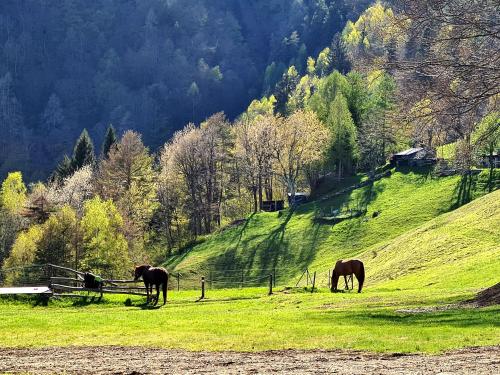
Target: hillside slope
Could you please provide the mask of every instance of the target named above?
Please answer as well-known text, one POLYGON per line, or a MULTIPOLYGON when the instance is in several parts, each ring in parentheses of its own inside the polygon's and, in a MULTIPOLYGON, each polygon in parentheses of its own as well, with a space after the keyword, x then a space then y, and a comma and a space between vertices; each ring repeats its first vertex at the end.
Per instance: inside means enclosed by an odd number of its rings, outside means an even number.
POLYGON ((499 281, 500 269, 500 189, 449 213, 441 215, 416 229, 410 231, 383 245, 378 245, 364 253, 361 258, 365 260, 367 268, 367 278, 374 284, 382 288, 405 288, 425 287, 455 289, 471 288, 475 289, 490 286, 499 281))
MULTIPOLYGON (((211 236, 205 241, 170 259, 167 263, 168 268, 184 273, 230 278, 237 274, 246 279, 263 277, 276 267, 278 281, 288 283, 299 276, 305 268, 321 271, 320 285, 326 284, 328 270, 337 259, 359 257, 367 261, 369 284, 377 283, 382 287, 400 287, 396 281, 382 284, 382 280, 404 275, 405 287, 435 283, 434 272, 424 273, 425 269, 416 264, 418 259, 434 259, 434 254, 443 253, 441 266, 444 273, 450 258, 467 263, 467 269, 477 272, 481 271, 481 276, 471 276, 471 281, 479 277, 485 283, 491 281, 491 277, 482 274, 486 262, 496 254, 494 237, 500 235, 493 222, 499 220, 498 206, 491 203, 499 193, 491 194, 487 197, 447 216, 440 216, 463 204, 469 199, 484 193, 482 185, 471 183, 457 176, 437 178, 425 173, 397 171, 388 177, 345 195, 326 200, 318 200, 299 207, 295 212, 288 210, 278 213, 261 213, 253 215, 242 225, 224 230, 211 236), (317 216, 328 216, 331 210, 346 207, 366 209, 366 214, 360 217, 343 221, 334 225, 326 220, 318 220, 317 216), (408 270, 413 271, 420 270, 418 274, 408 273, 400 269, 408 256, 408 270), (471 256, 478 253, 482 255, 475 260, 471 256), (486 250, 491 251, 487 256, 482 253, 486 250)), ((493 261, 488 267, 497 267, 493 261)))

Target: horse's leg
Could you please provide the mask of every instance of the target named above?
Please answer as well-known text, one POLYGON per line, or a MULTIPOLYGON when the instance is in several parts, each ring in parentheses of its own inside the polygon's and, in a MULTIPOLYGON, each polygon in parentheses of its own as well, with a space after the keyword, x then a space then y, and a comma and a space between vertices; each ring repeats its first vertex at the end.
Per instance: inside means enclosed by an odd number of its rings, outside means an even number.
POLYGON ((353 274, 350 275, 351 283, 351 290, 353 290, 353 274))
POLYGON ((167 304, 166 303, 167 298, 168 282, 169 275, 167 274, 165 281, 163 285, 163 305, 167 304))
POLYGON ((346 290, 349 290, 347 277, 348 276, 344 275, 345 287, 346 290))
POLYGON ((146 304, 150 303, 149 302, 149 286, 147 282, 144 282, 145 287, 147 296, 146 304))
POLYGON ((334 273, 332 276, 331 290, 332 292, 336 292, 338 291, 337 287, 338 287, 339 276, 334 273))
POLYGON ((155 306, 157 305, 159 298, 160 288, 160 284, 158 283, 159 284, 155 284, 156 292, 156 297, 154 305, 155 306))

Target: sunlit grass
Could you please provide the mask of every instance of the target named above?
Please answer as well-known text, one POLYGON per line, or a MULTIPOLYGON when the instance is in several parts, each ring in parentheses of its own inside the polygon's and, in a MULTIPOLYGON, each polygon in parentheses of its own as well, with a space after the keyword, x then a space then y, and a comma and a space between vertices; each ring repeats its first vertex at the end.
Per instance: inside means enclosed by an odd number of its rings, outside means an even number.
POLYGON ((478 310, 453 308, 449 310, 415 314, 398 312, 398 309, 449 304, 468 297, 467 293, 413 290, 402 293, 397 291, 367 290, 364 294, 348 293, 331 294, 325 288, 314 294, 303 290, 280 290, 268 297, 266 288, 237 289, 209 290, 205 301, 197 302, 199 291, 172 292, 167 305, 157 309, 146 308, 142 298, 133 298, 130 306, 125 306, 126 296, 107 297, 99 304, 81 304, 70 301, 51 301, 48 306, 35 306, 27 301, 3 300, 0 304, 0 345, 4 347, 34 347, 80 345, 136 345, 194 350, 235 350, 250 351, 291 348, 310 349, 316 348, 331 349, 335 348, 398 352, 436 352, 466 346, 498 344, 500 306, 478 310))
POLYGON ((396 173, 390 178, 375 183, 368 194, 363 190, 327 201, 313 202, 292 213, 264 213, 252 216, 247 225, 213 235, 190 251, 172 259, 168 266, 184 270, 195 270, 193 286, 199 287, 199 277, 218 269, 219 275, 243 268, 245 279, 268 275, 270 267, 277 267, 279 288, 269 297, 267 287, 215 289, 207 282, 206 299, 199 302, 200 290, 170 292, 167 306, 156 309, 145 306, 143 297, 106 296, 103 301, 50 300, 47 306, 25 298, 4 298, 0 300, 0 347, 37 347, 79 345, 133 345, 194 350, 231 350, 250 351, 291 348, 300 349, 355 349, 382 352, 422 352, 433 353, 462 347, 500 344, 500 305, 478 309, 467 308, 457 303, 470 298, 479 290, 497 283, 500 272, 500 206, 500 191, 489 194, 453 211, 461 181, 459 177, 436 179, 428 175, 396 173), (367 277, 363 293, 330 293, 327 288, 328 269, 336 259, 356 256, 366 263, 367 277), (353 219, 334 226, 317 224, 313 218, 321 207, 338 206, 348 201, 352 203, 368 198, 366 219, 353 219), (293 287, 305 266, 317 271, 318 292, 293 287), (417 310, 437 306, 437 309, 417 310))

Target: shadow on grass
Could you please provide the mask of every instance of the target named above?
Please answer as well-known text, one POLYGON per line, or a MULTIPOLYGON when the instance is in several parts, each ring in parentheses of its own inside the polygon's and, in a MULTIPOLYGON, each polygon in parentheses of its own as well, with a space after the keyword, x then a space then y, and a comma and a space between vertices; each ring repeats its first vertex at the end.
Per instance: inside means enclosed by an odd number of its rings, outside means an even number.
POLYGON ((353 176, 347 176, 339 180, 336 176, 332 175, 327 176, 320 182, 319 187, 315 189, 311 195, 311 199, 317 199, 327 194, 331 194, 335 192, 350 186, 360 183, 364 176, 366 175, 362 174, 357 174, 353 176))
MULTIPOLYGON (((203 299, 198 299, 191 302, 200 303, 227 303, 235 301, 253 300, 257 300, 267 296, 267 295, 262 294, 264 295, 254 296, 243 296, 227 297, 215 298, 208 296, 203 299)), ((185 301, 184 304, 186 303, 185 301)))
POLYGON ((270 273, 273 269, 278 267, 280 255, 287 253, 288 246, 284 238, 287 225, 295 212, 291 209, 288 210, 282 211, 285 215, 278 226, 267 235, 257 244, 250 246, 245 246, 263 236, 261 234, 243 239, 243 235, 246 228, 246 224, 235 237, 235 245, 216 258, 212 264, 213 270, 222 270, 220 277, 228 278, 233 277, 234 279, 227 282, 238 284, 237 278, 241 277, 243 279, 251 277, 258 278, 262 278, 270 273), (257 259, 259 260, 257 263, 260 269, 253 269, 257 259), (234 270, 243 270, 238 274, 233 274, 234 270), (243 257, 241 254, 242 251, 246 251, 243 257))
POLYGON ((420 167, 414 166, 398 166, 395 168, 395 172, 397 172, 401 173, 405 175, 412 173, 420 177, 417 181, 417 183, 425 183, 425 182, 428 178, 432 178, 432 173, 434 170, 434 166, 424 166, 420 167))
POLYGON ((169 268, 167 269, 173 269, 185 259, 197 245, 199 245, 206 241, 206 237, 198 237, 190 242, 190 243, 179 249, 177 254, 170 256, 162 265, 169 268))
POLYGON ((83 297, 77 299, 73 301, 72 306, 75 307, 83 307, 95 304, 105 304, 107 303, 104 299, 99 296, 81 296, 83 297))
MULTIPOLYGON (((366 311, 349 313, 349 321, 362 325, 368 325, 366 324, 381 326, 395 324, 395 325, 428 327, 451 326, 463 328, 480 326, 491 327, 492 325, 499 326, 498 317, 500 313, 500 308, 474 309, 455 309, 414 313, 410 313, 382 311, 374 311, 368 308, 366 311)), ((338 313, 331 311, 332 315, 338 313)))
POLYGON ((474 191, 476 186, 477 177, 470 174, 465 174, 467 175, 462 175, 460 180, 455 188, 453 196, 453 201, 451 207, 453 209, 459 208, 463 205, 468 203, 472 200, 474 191))
POLYGON ((145 303, 140 304, 134 305, 140 308, 142 310, 158 310, 163 306, 165 305, 161 304, 155 306, 151 304, 145 303))

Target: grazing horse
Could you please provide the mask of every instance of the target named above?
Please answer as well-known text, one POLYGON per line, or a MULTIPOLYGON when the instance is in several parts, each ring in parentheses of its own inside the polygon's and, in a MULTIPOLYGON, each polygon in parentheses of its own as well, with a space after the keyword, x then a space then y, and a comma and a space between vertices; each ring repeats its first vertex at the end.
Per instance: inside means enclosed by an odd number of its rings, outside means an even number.
POLYGON ((169 275, 167 271, 163 268, 159 267, 153 267, 149 265, 143 265, 135 267, 135 275, 134 280, 138 280, 142 276, 146 288, 147 296, 147 304, 150 300, 150 294, 152 298, 152 289, 154 284, 156 288, 156 299, 154 305, 158 304, 159 297, 159 293, 160 285, 162 285, 163 295, 163 304, 165 304, 167 297, 168 279, 169 275))
POLYGON ((358 293, 360 293, 362 289, 365 277, 365 273, 364 266, 362 262, 358 260, 349 260, 344 262, 340 260, 336 262, 335 267, 332 272, 331 279, 331 292, 337 291, 338 280, 340 276, 344 276, 346 286, 348 286, 347 281, 347 276, 351 275, 351 283, 353 283, 352 278, 352 274, 355 275, 359 285, 358 289, 358 293))

